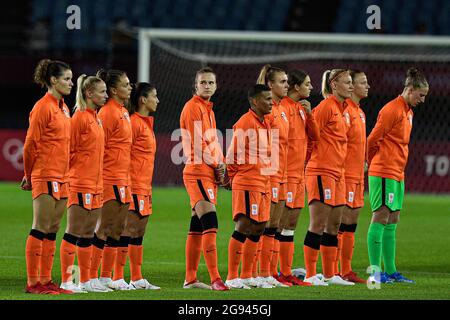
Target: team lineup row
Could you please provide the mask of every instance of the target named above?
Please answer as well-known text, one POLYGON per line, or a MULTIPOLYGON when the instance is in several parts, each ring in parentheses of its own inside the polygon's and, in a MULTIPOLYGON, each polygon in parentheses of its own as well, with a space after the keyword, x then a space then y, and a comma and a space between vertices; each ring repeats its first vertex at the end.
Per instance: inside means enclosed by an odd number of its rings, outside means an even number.
MULTIPOLYGON (((365 116, 358 103, 368 95, 369 86, 365 72, 336 69, 325 72, 322 81, 323 101, 312 110, 307 99, 313 87, 308 74, 301 70, 286 71, 266 65, 262 69, 257 82, 248 92, 249 110, 233 125, 233 139, 226 156, 222 155, 215 132, 216 125, 211 98, 216 90, 216 74, 208 67, 197 71, 194 82, 194 95, 185 105, 180 117, 183 147, 187 160, 183 173, 184 183, 190 198, 191 218, 186 244, 186 275, 183 287, 218 290, 321 285, 352 285, 356 282, 366 282, 350 269, 359 209, 363 206, 365 164, 369 167, 369 190, 373 216, 368 235, 369 258, 375 280, 383 283, 396 281, 413 282, 397 272, 395 265, 395 232, 404 192, 404 172, 412 123, 412 109, 425 100, 429 84, 417 69, 408 70, 403 93, 380 110, 377 122, 366 143, 365 116), (232 190, 232 204, 235 229, 229 241, 227 278, 224 283, 218 271, 216 241, 218 225, 215 205, 218 185, 232 190), (310 224, 304 242, 305 276, 300 279, 292 274, 295 231, 307 190, 310 224), (210 275, 211 285, 198 281, 197 272, 202 251, 210 275), (321 252, 323 274, 318 274, 315 267, 321 252), (239 134, 251 130, 254 134, 252 138, 239 134), (277 152, 275 167, 270 153, 277 152), (381 256, 384 261, 385 272, 381 272, 381 256), (256 153, 256 161, 247 161, 256 153), (199 144, 194 137, 202 137, 199 144)), ((45 59, 35 69, 35 81, 48 89, 46 95, 37 102, 30 114, 30 123, 24 147, 24 177, 20 187, 33 193, 33 223, 26 245, 27 282, 26 293, 51 294, 141 289, 161 289, 146 280, 141 273, 143 254, 142 243, 148 218, 152 210, 152 178, 156 147, 152 115, 159 103, 156 88, 147 83, 139 83, 132 87, 125 72, 117 70, 100 70, 95 77, 83 75, 78 78, 75 111, 72 119, 63 98, 71 93, 72 72, 67 63, 45 59), (51 278, 57 231, 67 206, 67 225, 60 249, 62 282, 60 287, 54 284, 51 278), (76 286, 70 276, 76 253, 80 272, 80 284, 76 286), (124 281, 124 266, 129 256, 131 283, 124 281)))

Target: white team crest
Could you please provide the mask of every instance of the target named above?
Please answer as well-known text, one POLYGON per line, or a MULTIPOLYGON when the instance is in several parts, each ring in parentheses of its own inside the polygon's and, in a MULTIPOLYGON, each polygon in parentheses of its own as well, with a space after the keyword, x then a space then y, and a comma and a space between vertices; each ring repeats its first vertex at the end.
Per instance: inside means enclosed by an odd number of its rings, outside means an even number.
POLYGON ((212 200, 215 198, 214 195, 213 189, 207 189, 207 190, 209 194, 209 198, 212 200))
POLYGON ((306 119, 305 115, 303 111, 303 110, 300 109, 299 111, 300 115, 304 121, 306 119))
POLYGON ((144 209, 144 205, 145 201, 141 199, 139 202, 139 210, 141 213, 144 209))
POLYGON ((391 205, 394 201, 394 193, 389 193, 389 200, 388 200, 391 205))
POLYGON ((281 116, 285 122, 289 122, 288 121, 287 117, 284 111, 282 113, 281 111, 281 116))
POLYGON ((348 113, 344 113, 346 123, 349 124, 350 124, 350 117, 348 113))
POLYGON ((58 182, 52 182, 53 190, 53 191, 57 193, 59 190, 58 182))
POLYGON ((272 197, 276 199, 277 197, 278 199, 278 188, 272 188, 272 197))
POLYGON ((128 112, 124 112, 124 114, 123 114, 125 119, 129 122, 130 122, 130 118, 128 112))
POLYGON ((85 195, 85 204, 87 205, 91 204, 91 195, 92 194, 88 193, 86 194, 85 195))
POLYGON ((360 117, 363 123, 365 123, 365 118, 364 113, 361 112, 360 115, 360 117))
POLYGON ((62 108, 62 109, 64 113, 67 118, 70 118, 70 113, 65 109, 67 108, 62 108))
POLYGON ((348 197, 348 202, 352 203, 354 200, 354 192, 349 192, 348 197))
POLYGON ((324 190, 325 194, 325 200, 330 200, 331 198, 331 189, 326 189, 324 190))
POLYGON ((119 187, 120 195, 123 201, 125 198, 125 187, 121 187, 120 189, 119 187))
POLYGON ((293 202, 293 192, 287 192, 287 202, 289 203, 293 202))
POLYGON ((251 213, 253 215, 258 215, 258 205, 256 204, 252 204, 251 213))

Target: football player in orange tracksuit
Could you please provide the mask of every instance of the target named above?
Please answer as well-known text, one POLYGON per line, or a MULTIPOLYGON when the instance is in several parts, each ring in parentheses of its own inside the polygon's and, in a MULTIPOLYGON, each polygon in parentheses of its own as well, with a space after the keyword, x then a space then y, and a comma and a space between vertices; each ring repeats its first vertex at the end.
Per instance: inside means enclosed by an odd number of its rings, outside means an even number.
POLYGON ((352 271, 351 264, 355 241, 355 233, 357 225, 359 213, 364 204, 364 170, 366 159, 366 129, 365 112, 359 107, 360 100, 368 96, 368 91, 370 87, 366 76, 363 71, 351 70, 350 74, 352 78, 354 89, 351 98, 346 99, 347 106, 344 112, 344 116, 346 117, 350 124, 347 134, 347 152, 345 164, 346 202, 338 234, 338 252, 335 267, 335 274, 339 274, 345 280, 357 283, 366 283, 366 280, 359 278, 356 273, 352 271), (341 272, 339 273, 338 262, 340 261, 341 272))
POLYGON ((35 69, 34 80, 43 87, 47 86, 47 92, 34 106, 30 113, 29 122, 23 153, 24 165, 24 177, 21 183, 21 189, 32 191, 33 205, 33 225, 26 242, 26 255, 27 285, 24 292, 38 294, 58 294, 63 293, 70 294, 74 292, 60 288, 52 282, 51 274, 56 246, 56 236, 67 201, 68 193, 69 152, 70 146, 70 114, 63 97, 69 95, 73 86, 71 68, 65 62, 42 59, 35 69))
POLYGON ((83 74, 77 79, 77 91, 75 112, 71 120, 70 169, 69 173, 70 179, 66 232, 61 243, 60 252, 62 282, 60 287, 76 292, 106 292, 110 290, 100 284, 97 279, 90 281, 91 242, 94 235, 94 231, 103 203, 102 195, 103 191, 103 170, 104 136, 102 125, 97 115, 97 109, 104 105, 107 99, 106 85, 100 78, 91 76, 89 77, 83 74), (72 271, 70 267, 74 265, 75 253, 77 254, 80 273, 80 283, 77 287, 72 281, 72 271))
POLYGON ((270 288, 274 287, 265 281, 258 281, 252 277, 253 265, 257 252, 259 239, 270 216, 270 180, 269 171, 271 164, 271 133, 269 120, 264 116, 270 114, 272 107, 272 94, 269 86, 258 84, 249 90, 248 97, 250 104, 250 110, 237 121, 233 127, 233 137, 227 155, 227 169, 232 185, 232 192, 233 220, 237 224, 229 242, 228 257, 228 274, 226 283, 230 288, 239 289, 248 289, 255 287, 270 288), (242 262, 241 274, 238 278, 238 271, 241 258, 242 262))
POLYGON ((102 123, 105 137, 105 148, 103 166, 103 205, 101 214, 99 218, 92 243, 91 279, 96 279, 98 275, 98 269, 101 261, 101 274, 99 280, 103 285, 115 290, 129 290, 129 286, 123 286, 119 283, 114 283, 111 278, 117 252, 117 247, 121 234, 124 230, 125 222, 131 197, 129 177, 132 136, 131 120, 128 111, 124 106, 130 98, 131 88, 130 82, 125 72, 117 70, 101 70, 96 73, 106 84, 109 98, 105 105, 100 110, 98 115, 102 123))
POLYGON ((288 95, 282 99, 281 103, 288 112, 289 125, 287 167, 287 173, 286 204, 282 216, 280 226, 281 231, 280 240, 280 278, 295 285, 311 285, 303 281, 292 275, 292 265, 294 254, 294 234, 301 209, 304 207, 305 199, 305 192, 304 171, 307 153, 307 149, 308 141, 318 141, 320 133, 313 116, 310 103, 305 99, 309 97, 312 89, 311 81, 309 76, 305 71, 299 70, 293 70, 288 73, 288 80, 289 88, 288 95))
POLYGON ((312 111, 320 131, 320 137, 318 141, 312 143, 311 157, 307 164, 305 173, 306 177, 306 184, 310 214, 310 224, 304 242, 304 256, 306 271, 305 281, 317 285, 354 285, 354 283, 343 280, 334 270, 338 247, 337 236, 343 208, 346 203, 345 194, 345 183, 344 168, 347 150, 347 136, 348 124, 343 114, 346 106, 345 99, 349 98, 353 90, 352 79, 347 69, 334 69, 323 74, 322 93, 325 99, 312 111), (316 272, 316 267, 319 251, 321 252, 322 260, 323 277, 316 272))
POLYGON ((223 183, 224 182, 226 166, 223 162, 223 154, 218 142, 215 117, 212 109, 213 104, 210 100, 217 88, 216 75, 211 68, 206 67, 197 71, 195 78, 195 94, 185 105, 180 116, 180 126, 182 133, 182 142, 184 155, 188 158, 183 173, 183 178, 185 186, 190 198, 191 216, 190 228, 186 242, 186 273, 183 288, 188 289, 195 288, 222 291, 229 290, 223 282, 218 271, 216 237, 218 226, 216 211, 217 188, 216 177, 223 183), (211 286, 199 281, 196 276, 202 250, 211 280, 211 286))
POLYGON ((382 283, 389 282, 397 282, 414 283, 414 281, 407 278, 397 271, 395 263, 396 243, 396 229, 399 219, 399 215, 402 208, 404 193, 404 173, 409 152, 408 146, 412 129, 413 109, 424 102, 429 90, 429 86, 427 81, 419 70, 411 68, 407 71, 404 90, 401 95, 388 103, 379 112, 376 124, 368 138, 369 186, 370 201, 373 214, 367 237, 370 264, 373 269, 374 279, 382 283), (385 270, 381 274, 381 251, 385 270))
POLYGON ((119 242, 117 256, 114 271, 114 281, 125 283, 124 276, 124 268, 128 254, 130 258, 130 264, 131 278, 130 285, 135 289, 153 290, 161 288, 147 281, 142 275, 141 268, 143 260, 143 247, 142 243, 149 217, 152 213, 152 183, 156 146, 156 138, 153 130, 154 118, 151 114, 156 111, 159 102, 156 89, 148 83, 139 83, 135 85, 131 94, 131 103, 129 107, 133 134, 133 144, 131 150, 131 166, 130 171, 132 198, 127 216, 126 225, 119 242))
POLYGON ((286 199, 287 173, 287 159, 289 124, 287 114, 288 113, 284 106, 280 104, 282 98, 286 96, 288 91, 287 75, 285 71, 281 69, 265 65, 261 71, 257 81, 258 84, 266 84, 271 88, 273 101, 273 106, 272 111, 267 117, 270 123, 273 133, 273 142, 272 146, 275 157, 275 171, 271 176, 271 204, 270 219, 265 229, 263 237, 261 241, 260 266, 259 272, 261 277, 266 278, 270 276, 276 280, 272 285, 283 287, 292 286, 290 282, 279 279, 277 268, 279 255, 280 221, 286 199))

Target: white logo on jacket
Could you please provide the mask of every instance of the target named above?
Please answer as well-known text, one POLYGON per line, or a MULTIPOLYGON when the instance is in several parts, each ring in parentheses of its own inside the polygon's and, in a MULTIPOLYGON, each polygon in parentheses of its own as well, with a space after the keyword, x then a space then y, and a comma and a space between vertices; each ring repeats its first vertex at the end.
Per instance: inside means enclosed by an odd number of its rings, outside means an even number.
POLYGON ((302 119, 305 120, 306 118, 304 113, 303 110, 300 109, 299 112, 302 119))

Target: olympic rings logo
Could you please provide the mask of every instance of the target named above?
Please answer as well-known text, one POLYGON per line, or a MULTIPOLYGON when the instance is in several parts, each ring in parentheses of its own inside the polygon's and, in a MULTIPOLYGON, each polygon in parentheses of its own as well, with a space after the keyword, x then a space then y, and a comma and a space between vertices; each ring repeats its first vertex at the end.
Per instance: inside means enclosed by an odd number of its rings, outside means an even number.
POLYGON ((20 140, 16 138, 11 138, 4 143, 2 152, 5 159, 9 161, 15 169, 19 170, 23 170, 23 142, 20 140))

